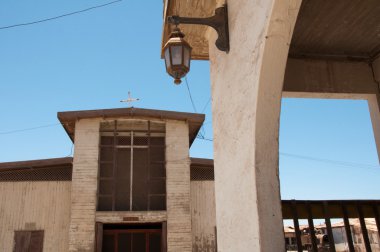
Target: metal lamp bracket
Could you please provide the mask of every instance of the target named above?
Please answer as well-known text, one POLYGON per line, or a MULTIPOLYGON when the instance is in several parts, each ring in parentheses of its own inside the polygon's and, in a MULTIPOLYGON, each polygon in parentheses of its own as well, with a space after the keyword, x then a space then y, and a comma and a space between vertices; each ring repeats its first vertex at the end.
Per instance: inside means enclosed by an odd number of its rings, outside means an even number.
POLYGON ((182 17, 178 16, 170 16, 166 19, 168 19, 168 23, 176 25, 183 24, 194 24, 205 25, 210 26, 216 30, 218 37, 215 44, 218 49, 222 51, 228 52, 230 48, 229 45, 229 37, 228 22, 228 18, 227 5, 223 5, 222 7, 216 8, 214 16, 205 18, 182 17))

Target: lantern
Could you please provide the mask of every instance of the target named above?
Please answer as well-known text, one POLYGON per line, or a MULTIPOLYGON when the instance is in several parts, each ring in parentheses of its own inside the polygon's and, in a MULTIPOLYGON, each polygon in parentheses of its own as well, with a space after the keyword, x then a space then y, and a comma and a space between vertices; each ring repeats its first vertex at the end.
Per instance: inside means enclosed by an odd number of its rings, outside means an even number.
POLYGON ((177 26, 172 33, 168 41, 164 47, 164 54, 166 69, 167 73, 173 77, 175 84, 181 84, 181 78, 185 76, 190 70, 191 47, 184 39, 184 35, 177 26))

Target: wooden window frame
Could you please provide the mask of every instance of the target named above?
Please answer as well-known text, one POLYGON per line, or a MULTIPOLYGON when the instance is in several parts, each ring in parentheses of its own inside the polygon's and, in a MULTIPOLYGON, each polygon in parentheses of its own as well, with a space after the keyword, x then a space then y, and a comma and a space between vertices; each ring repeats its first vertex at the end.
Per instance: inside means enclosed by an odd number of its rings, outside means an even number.
MULTIPOLYGON (((151 130, 151 121, 147 120, 147 130, 118 130, 118 120, 113 120, 113 130, 100 130, 100 138, 107 135, 113 137, 113 141, 112 145, 103 145, 100 141, 99 148, 99 155, 103 148, 112 148, 113 152, 112 157, 112 161, 103 161, 99 156, 99 162, 98 167, 99 171, 97 197, 97 211, 133 211, 133 187, 134 181, 133 177, 134 167, 134 149, 147 149, 148 152, 147 157, 148 161, 147 178, 148 182, 155 180, 166 180, 166 170, 164 177, 151 177, 151 166, 161 164, 165 165, 166 159, 164 151, 164 161, 154 161, 150 160, 151 152, 151 148, 166 148, 165 139, 166 132, 164 131, 151 130), (129 186, 129 209, 116 210, 116 190, 117 164, 116 157, 117 159, 117 149, 130 149, 130 163, 129 186), (112 202, 112 206, 110 210, 99 210, 99 198, 111 198, 112 202), (112 176, 108 177, 100 177, 101 164, 107 164, 112 165, 112 176), (112 193, 100 193, 100 181, 111 181, 112 185, 112 193), (117 142, 117 137, 121 135, 130 136, 130 144, 118 145, 117 142), (152 136, 162 136, 164 139, 164 145, 152 145, 151 141, 152 136), (134 137, 140 137, 143 136, 147 137, 147 145, 134 145, 134 137)), ((147 209, 142 211, 166 211, 166 182, 165 184, 165 193, 152 192, 148 189, 147 198, 147 209), (151 197, 164 197, 164 202, 165 206, 164 209, 156 210, 151 210, 151 197)), ((166 167, 164 167, 165 171, 166 167)))
MULTIPOLYGON (((112 233, 112 230, 104 230, 103 227, 104 223, 98 222, 96 224, 96 230, 95 235, 96 239, 96 247, 95 251, 98 252, 102 252, 103 240, 103 236, 104 232, 108 233, 112 233)), ((167 222, 165 221, 161 223, 162 226, 160 231, 161 235, 161 252, 167 252, 167 222)), ((138 231, 135 230, 134 233, 140 232, 145 230, 147 230, 143 228, 138 231)), ((157 233, 157 230, 151 230, 147 229, 152 233, 157 233)), ((133 233, 133 232, 126 230, 125 233, 133 233)), ((140 224, 142 223, 137 223, 140 224)))

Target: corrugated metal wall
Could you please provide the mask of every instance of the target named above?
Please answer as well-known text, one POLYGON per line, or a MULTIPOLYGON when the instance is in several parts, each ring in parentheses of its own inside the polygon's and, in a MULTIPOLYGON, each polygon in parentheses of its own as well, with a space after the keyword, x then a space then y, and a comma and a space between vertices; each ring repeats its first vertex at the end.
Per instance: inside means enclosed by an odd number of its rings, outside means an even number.
POLYGON ((214 181, 208 181, 191 181, 191 206, 192 228, 192 232, 193 252, 216 252, 215 231, 216 221, 215 204, 214 181))
POLYGON ((14 230, 44 230, 44 251, 64 252, 68 252, 68 243, 71 197, 71 181, 59 181, 39 182, 28 181, 24 182, 0 182, 0 251, 5 252, 13 252, 14 236, 14 230))

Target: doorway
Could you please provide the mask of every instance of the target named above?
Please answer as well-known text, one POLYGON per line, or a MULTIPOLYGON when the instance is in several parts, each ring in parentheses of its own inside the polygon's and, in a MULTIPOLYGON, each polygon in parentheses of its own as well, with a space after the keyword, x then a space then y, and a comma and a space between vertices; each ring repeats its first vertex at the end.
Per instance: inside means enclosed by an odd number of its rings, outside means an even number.
POLYGON ((136 224, 132 225, 118 224, 104 224, 101 231, 98 228, 97 235, 100 239, 101 236, 101 252, 166 252, 166 235, 163 235, 163 225, 160 223, 156 224, 136 224), (102 231, 102 235, 98 233, 102 231))

